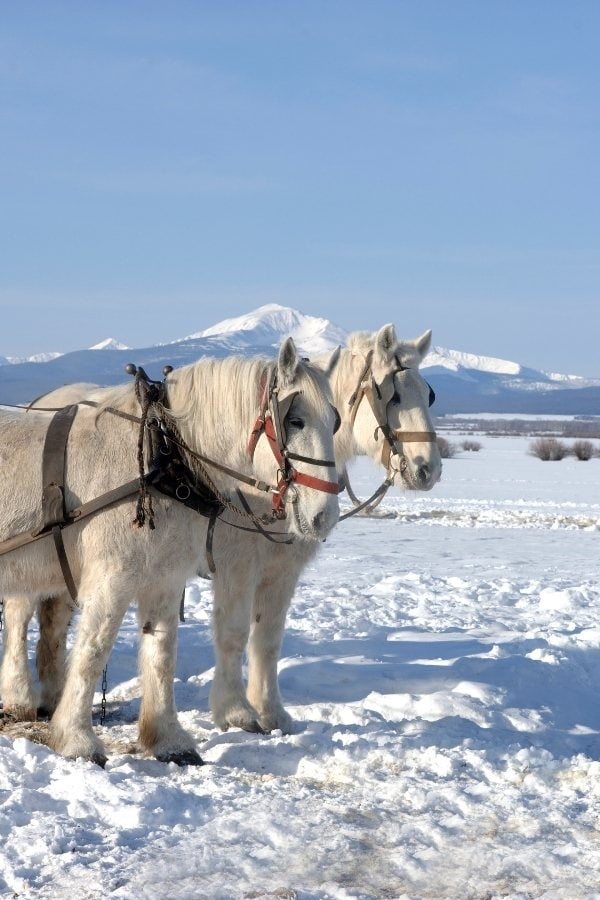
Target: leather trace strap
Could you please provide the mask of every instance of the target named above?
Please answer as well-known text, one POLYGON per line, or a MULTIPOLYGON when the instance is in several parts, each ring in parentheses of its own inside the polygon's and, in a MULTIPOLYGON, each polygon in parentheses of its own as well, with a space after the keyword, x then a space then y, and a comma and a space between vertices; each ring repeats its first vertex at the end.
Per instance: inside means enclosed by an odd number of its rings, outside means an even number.
POLYGON ((77 591, 68 560, 62 536, 62 529, 67 522, 67 516, 64 497, 65 483, 66 450, 69 435, 77 410, 77 405, 70 405, 55 413, 46 432, 42 461, 42 524, 36 533, 41 535, 51 532, 64 580, 73 601, 77 601, 77 591))
POLYGON ((286 517, 285 506, 285 496, 292 482, 319 491, 334 494, 340 493, 339 484, 335 481, 329 481, 297 471, 292 464, 292 460, 335 469, 335 461, 317 459, 297 454, 287 449, 287 437, 285 429, 285 420, 294 399, 298 392, 292 392, 280 401, 277 383, 277 369, 273 367, 270 377, 266 368, 262 374, 259 389, 259 413, 250 435, 248 443, 248 452, 252 460, 260 435, 265 434, 278 465, 279 480, 273 494, 272 511, 275 518, 282 519, 286 517))

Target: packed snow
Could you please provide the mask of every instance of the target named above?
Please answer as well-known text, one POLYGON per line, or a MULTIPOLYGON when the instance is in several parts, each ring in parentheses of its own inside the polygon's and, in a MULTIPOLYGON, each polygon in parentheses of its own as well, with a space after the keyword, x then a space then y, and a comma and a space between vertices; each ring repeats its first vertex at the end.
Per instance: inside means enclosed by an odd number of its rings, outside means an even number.
MULTIPOLYGON (((198 579, 187 586, 185 623, 181 625, 176 694, 182 721, 196 736, 206 766, 180 769, 140 755, 134 747, 138 706, 135 613, 128 613, 109 663, 108 717, 101 731, 112 753, 105 771, 88 762, 63 760, 43 745, 45 723, 0 730, 0 895, 23 898, 297 898, 311 900, 326 898, 545 898, 551 900, 599 897, 600 879, 600 460, 543 462, 527 454, 528 439, 479 436, 483 448, 445 461, 442 481, 427 495, 391 492, 374 515, 341 522, 302 575, 289 616, 280 669, 283 697, 296 722, 295 734, 261 736, 234 729, 222 734, 212 726, 207 702, 212 672, 210 581, 198 579)), ((352 487, 364 497, 378 484, 378 471, 363 461, 352 469, 352 487)), ((29 650, 32 659, 37 635, 31 632, 29 650)))

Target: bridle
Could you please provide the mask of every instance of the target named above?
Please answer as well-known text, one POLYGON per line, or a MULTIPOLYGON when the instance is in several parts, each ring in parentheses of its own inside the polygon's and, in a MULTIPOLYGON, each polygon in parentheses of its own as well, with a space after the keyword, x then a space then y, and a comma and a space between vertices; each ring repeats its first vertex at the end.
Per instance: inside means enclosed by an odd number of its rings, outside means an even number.
MULTIPOLYGON (((280 398, 280 389, 277 382, 277 368, 273 368, 269 376, 267 368, 262 373, 259 390, 259 412, 248 441, 248 453, 252 460, 260 435, 265 434, 278 465, 278 485, 273 491, 272 511, 274 518, 282 519, 286 518, 285 503, 285 495, 292 484, 302 485, 324 493, 338 494, 341 488, 337 481, 327 481, 299 471, 293 466, 291 461, 304 462, 313 465, 336 469, 336 461, 316 459, 295 453, 287 448, 286 419, 295 398, 300 392, 294 391, 280 398)), ((336 420, 334 432, 339 428, 340 421, 339 414, 336 409, 336 420)))
MULTIPOLYGON (((368 401, 377 424, 373 435, 377 441, 379 431, 383 437, 381 462, 386 472, 386 477, 381 485, 368 500, 361 502, 352 491, 346 470, 343 474, 343 484, 355 506, 350 512, 340 516, 340 520, 355 514, 365 508, 372 509, 379 503, 393 482, 398 471, 404 472, 407 466, 407 462, 403 452, 403 443, 436 443, 436 435, 435 431, 412 431, 401 429, 392 429, 389 424, 387 409, 390 401, 384 402, 381 387, 376 380, 372 370, 373 349, 366 356, 364 367, 359 376, 357 386, 349 400, 350 414, 350 425, 353 429, 360 404, 365 397, 368 401), (397 456, 400 461, 398 469, 391 465, 392 456, 397 456)), ((392 380, 399 371, 406 371, 409 367, 403 365, 395 353, 394 358, 396 366, 390 373, 392 380)), ((429 389, 429 407, 435 402, 435 393, 430 385, 426 382, 429 389)))

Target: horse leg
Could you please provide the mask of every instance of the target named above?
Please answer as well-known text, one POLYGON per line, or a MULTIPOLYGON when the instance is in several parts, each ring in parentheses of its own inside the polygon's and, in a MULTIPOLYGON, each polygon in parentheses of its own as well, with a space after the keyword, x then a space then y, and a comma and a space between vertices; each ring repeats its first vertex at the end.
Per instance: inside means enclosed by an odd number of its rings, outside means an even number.
POLYGON ((138 601, 138 616, 141 630, 139 660, 142 689, 142 699, 139 720, 139 740, 142 747, 163 762, 174 762, 179 765, 202 765, 202 760, 195 748, 195 740, 179 723, 175 704, 174 684, 181 586, 170 595, 145 592, 142 600, 138 601))
POLYGON ((252 625, 248 649, 248 683, 247 696, 249 701, 258 712, 260 726, 266 733, 278 728, 285 733, 291 733, 293 729, 293 720, 283 706, 279 690, 277 669, 283 637, 286 616, 297 580, 296 574, 288 569, 285 574, 267 584, 261 584, 256 592, 252 617, 252 625))
POLYGON ((39 629, 39 638, 36 651, 36 667, 41 686, 41 696, 38 714, 50 717, 56 708, 64 685, 66 670, 66 639, 72 612, 72 607, 66 594, 43 601, 38 609, 39 629))
POLYGON ((250 732, 262 732, 257 712, 248 702, 243 679, 242 664, 249 633, 253 590, 245 582, 244 574, 233 567, 224 567, 226 571, 224 575, 219 567, 214 577, 213 622, 213 636, 216 661, 213 682, 210 694, 210 704, 215 724, 223 730, 233 727, 239 727, 250 732))
POLYGON ((29 666, 27 648, 27 629, 37 604, 27 596, 15 595, 4 597, 4 653, 0 676, 0 696, 2 696, 4 714, 17 721, 35 721, 38 702, 37 692, 34 687, 29 666))
POLYGON ((84 603, 79 617, 74 645, 71 653, 63 692, 50 723, 51 745, 56 751, 69 758, 83 757, 103 766, 107 760, 103 743, 95 734, 92 727, 92 709, 95 686, 108 659, 131 595, 130 585, 126 583, 120 591, 108 581, 101 583, 96 582, 95 594, 87 592, 83 583, 80 588, 80 596, 89 598, 84 603))

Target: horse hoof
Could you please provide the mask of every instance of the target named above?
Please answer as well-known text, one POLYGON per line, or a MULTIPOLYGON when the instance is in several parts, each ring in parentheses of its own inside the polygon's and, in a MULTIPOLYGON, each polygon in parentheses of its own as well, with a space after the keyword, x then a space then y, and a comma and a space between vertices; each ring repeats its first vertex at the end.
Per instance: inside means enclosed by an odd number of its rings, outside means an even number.
POLYGON ((3 708, 3 717, 6 721, 13 722, 32 722, 36 721, 36 709, 34 708, 21 706, 13 706, 3 708))
POLYGON ((261 734, 263 735, 267 734, 256 719, 240 719, 228 722, 220 727, 223 732, 227 732, 232 727, 237 727, 249 733, 261 734))
POLYGON ((90 761, 94 763, 104 769, 106 764, 109 758, 102 753, 96 752, 90 757, 90 761))
POLYGON ((200 766, 204 764, 203 760, 195 750, 186 750, 188 751, 174 752, 160 755, 156 757, 159 761, 168 763, 172 762, 181 767, 189 765, 200 766))
POLYGON ((37 709, 37 720, 44 720, 49 721, 54 711, 45 706, 39 706, 37 709))
POLYGON ((268 732, 264 730, 257 720, 253 720, 247 723, 243 726, 242 726, 244 730, 248 732, 262 735, 266 735, 268 732))

